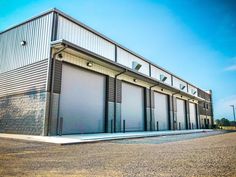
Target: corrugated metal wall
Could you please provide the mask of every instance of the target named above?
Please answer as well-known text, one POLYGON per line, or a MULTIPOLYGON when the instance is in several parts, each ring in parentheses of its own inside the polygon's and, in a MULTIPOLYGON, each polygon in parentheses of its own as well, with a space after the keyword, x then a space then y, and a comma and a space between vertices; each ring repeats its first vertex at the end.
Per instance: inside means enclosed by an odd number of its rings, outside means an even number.
POLYGON ((188 85, 188 93, 196 96, 198 95, 198 89, 190 85, 188 85), (194 95, 192 92, 192 90, 196 92, 194 95))
POLYGON ((0 60, 0 73, 2 73, 14 69, 36 62, 45 59, 49 57, 50 51, 50 46, 52 26, 52 18, 53 16, 51 12, 50 14, 46 15, 22 25, 0 34, 0 55, 1 53, 0 60), (21 42, 26 40, 26 45, 22 47, 21 42))
MULTIPOLYGON (((173 76, 173 86, 172 83, 172 78, 171 74, 156 66, 151 65, 151 70, 150 72, 150 63, 141 58, 124 49, 117 44, 114 44, 113 42, 103 38, 94 32, 91 31, 85 27, 74 21, 69 19, 68 17, 65 17, 61 14, 59 14, 58 19, 58 27, 56 40, 64 39, 72 43, 90 51, 102 56, 106 58, 121 64, 129 68, 132 68, 132 62, 135 61, 143 66, 139 69, 139 72, 149 76, 151 72, 151 77, 156 78, 154 79, 160 80, 160 75, 163 75, 167 77, 165 84, 171 85, 180 90, 179 84, 182 84, 186 86, 183 91, 187 92, 187 82, 177 78, 178 77, 173 76)), ((192 95, 191 91, 188 92, 192 95)))
POLYGON ((67 19, 61 16, 59 16, 58 21, 58 32, 57 39, 64 39, 75 44, 79 46, 109 59, 115 61, 115 45, 108 41, 91 32, 67 19))
POLYGON ((48 59, 47 59, 40 61, 17 69, 16 69, 0 74, 0 97, 16 94, 28 92, 41 91, 45 91, 47 77, 48 65, 48 59))
POLYGON ((175 77, 173 77, 173 87, 174 87, 180 90, 180 84, 184 85, 186 87, 181 91, 187 92, 187 86, 186 82, 183 81, 175 77))
POLYGON ((171 75, 164 71, 156 67, 152 66, 151 67, 151 77, 156 78, 154 79, 160 80, 161 75, 163 75, 167 77, 167 78, 164 83, 169 84, 167 85, 171 85, 171 75))
POLYGON ((144 74, 149 76, 149 66, 148 62, 146 62, 143 60, 128 52, 118 47, 117 50, 117 62, 132 69, 132 62, 134 61, 142 65, 139 71, 140 72, 144 74))

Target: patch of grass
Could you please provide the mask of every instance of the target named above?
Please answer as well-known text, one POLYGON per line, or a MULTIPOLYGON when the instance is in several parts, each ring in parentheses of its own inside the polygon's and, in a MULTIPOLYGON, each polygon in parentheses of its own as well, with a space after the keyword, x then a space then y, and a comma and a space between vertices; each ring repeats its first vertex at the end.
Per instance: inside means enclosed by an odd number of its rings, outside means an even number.
POLYGON ((221 126, 218 128, 225 130, 236 130, 236 126, 221 126))

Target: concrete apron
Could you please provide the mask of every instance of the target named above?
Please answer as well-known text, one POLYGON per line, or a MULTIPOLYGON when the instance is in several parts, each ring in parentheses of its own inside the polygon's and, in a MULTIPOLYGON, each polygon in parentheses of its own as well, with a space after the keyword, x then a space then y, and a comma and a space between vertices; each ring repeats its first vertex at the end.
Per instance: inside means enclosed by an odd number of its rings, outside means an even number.
POLYGON ((34 141, 41 142, 58 144, 63 145, 71 144, 88 143, 95 142, 112 140, 125 139, 137 138, 152 137, 174 135, 189 134, 196 133, 209 132, 214 130, 208 129, 197 129, 195 130, 186 130, 166 131, 159 131, 153 132, 155 131, 145 132, 136 132, 116 133, 109 133, 89 134, 75 134, 71 135, 55 136, 44 136, 26 135, 12 134, 8 134, 0 133, 0 138, 6 138, 24 140, 34 141))

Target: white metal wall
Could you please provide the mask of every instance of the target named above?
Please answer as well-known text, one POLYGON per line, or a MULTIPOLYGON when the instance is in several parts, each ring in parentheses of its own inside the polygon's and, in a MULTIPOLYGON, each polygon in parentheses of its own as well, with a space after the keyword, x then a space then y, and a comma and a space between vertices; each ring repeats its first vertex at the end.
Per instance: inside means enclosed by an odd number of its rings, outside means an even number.
POLYGON ((188 85, 188 93, 193 95, 195 96, 199 95, 198 94, 197 88, 194 87, 190 85, 188 85), (196 92, 194 95, 192 92, 192 90, 196 92))
POLYGON ((196 104, 192 103, 189 103, 190 118, 191 129, 196 129, 197 128, 196 117, 196 104))
POLYGON ((121 123, 123 129, 123 120, 125 120, 125 127, 126 131, 143 131, 144 129, 144 91, 142 87, 140 87, 130 84, 123 82, 122 83, 122 94, 121 113, 121 118, 122 122, 121 123))
POLYGON ((180 130, 186 129, 186 114, 185 101, 180 99, 176 99, 177 103, 177 125, 178 129, 182 129, 180 130), (180 126, 179 128, 179 124, 180 122, 180 126))
POLYGON ((46 15, 22 25, 0 34, 0 73, 2 73, 14 69, 36 62, 45 59, 49 57, 50 51, 51 34, 52 28, 52 18, 53 16, 51 12, 50 14, 46 15), (21 42, 21 41, 26 41, 26 45, 22 47, 21 42))
POLYGON ((149 64, 143 60, 124 50, 118 47, 117 50, 117 62, 132 69, 132 62, 134 61, 142 65, 142 66, 139 71, 140 72, 146 75, 149 75, 149 64))
MULTIPOLYGON (((134 61, 141 64, 142 66, 139 71, 139 72, 148 76, 150 75, 150 70, 149 66, 150 64, 144 60, 127 51, 123 49, 117 45, 117 51, 115 52, 116 44, 111 41, 104 39, 94 32, 92 32, 84 27, 78 23, 63 16, 63 15, 59 14, 58 23, 57 40, 64 39, 72 43, 90 51, 102 56, 115 62, 115 53, 117 54, 117 63, 121 64, 129 68, 132 68, 132 62, 134 61)), ((160 75, 163 75, 167 77, 165 83, 174 87, 180 90, 180 83, 186 87, 181 91, 187 92, 187 83, 178 78, 173 75, 173 86, 171 80, 171 74, 155 66, 151 65, 151 77, 156 78, 154 79, 160 80, 160 75)), ((190 89, 189 93, 192 94, 190 89)), ((195 90, 197 88, 192 88, 195 90)))
POLYGON ((154 96, 155 110, 155 121, 158 121, 158 126, 159 124, 158 130, 168 130, 169 126, 168 125, 169 120, 168 122, 169 115, 168 112, 168 97, 167 95, 156 92, 154 92, 154 96))
POLYGON ((99 133, 104 132, 105 108, 105 76, 81 69, 77 67, 69 65, 63 64, 62 71, 62 81, 60 103, 59 114, 63 119, 63 134, 80 133, 99 133))
POLYGON ((102 56, 108 59, 115 61, 115 45, 102 38, 95 34, 82 27, 67 19, 61 16, 59 16, 58 23, 58 32, 57 39, 64 39, 90 51, 102 56))
POLYGON ((169 84, 167 85, 171 85, 171 75, 164 71, 154 66, 151 66, 151 77, 156 78, 154 79, 160 80, 160 76, 163 75, 167 77, 167 78, 164 83, 169 84))
POLYGON ((184 85, 186 87, 181 91, 187 92, 187 83, 173 76, 173 87, 178 88, 176 89, 182 90, 180 88, 180 84, 184 85))

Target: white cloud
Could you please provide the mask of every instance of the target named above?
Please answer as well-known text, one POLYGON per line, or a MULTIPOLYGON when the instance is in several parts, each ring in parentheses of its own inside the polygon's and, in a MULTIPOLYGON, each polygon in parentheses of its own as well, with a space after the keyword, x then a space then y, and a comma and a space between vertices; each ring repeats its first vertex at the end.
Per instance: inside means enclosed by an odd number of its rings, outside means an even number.
POLYGON ((232 107, 229 106, 231 105, 235 105, 236 107, 236 95, 232 95, 230 96, 219 100, 213 105, 215 105, 214 109, 215 115, 215 119, 218 119, 223 117, 227 118, 231 120, 233 120, 233 116, 232 107))
POLYGON ((232 65, 224 69, 227 71, 236 71, 236 64, 234 65, 232 65))
POLYGON ((232 62, 232 65, 225 68, 225 71, 236 71, 236 56, 233 57, 228 60, 232 62))

